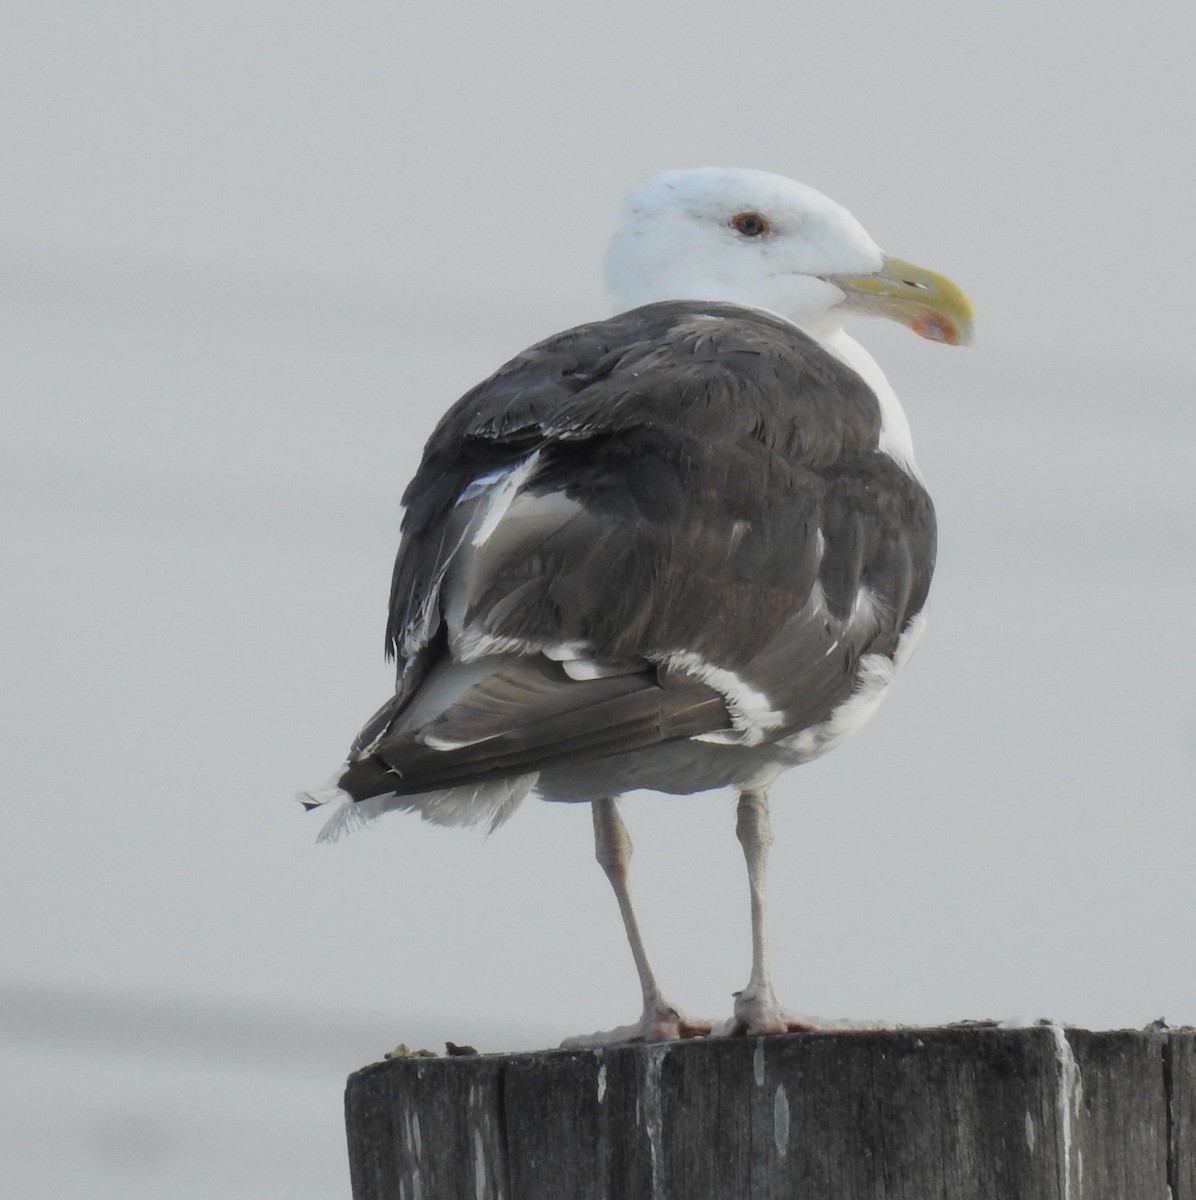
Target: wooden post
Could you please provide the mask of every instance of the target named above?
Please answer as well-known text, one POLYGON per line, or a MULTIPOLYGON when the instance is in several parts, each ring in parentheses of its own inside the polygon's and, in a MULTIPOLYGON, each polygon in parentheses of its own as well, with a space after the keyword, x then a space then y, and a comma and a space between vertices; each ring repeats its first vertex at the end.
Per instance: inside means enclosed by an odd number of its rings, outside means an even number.
POLYGON ((962 1026, 917 1030, 808 1034, 498 1056, 391 1059, 351 1075, 345 1097, 354 1200, 958 1200, 1196 1200, 1196 1030, 1097 1033, 1049 1026, 1014 1029, 962 1026))

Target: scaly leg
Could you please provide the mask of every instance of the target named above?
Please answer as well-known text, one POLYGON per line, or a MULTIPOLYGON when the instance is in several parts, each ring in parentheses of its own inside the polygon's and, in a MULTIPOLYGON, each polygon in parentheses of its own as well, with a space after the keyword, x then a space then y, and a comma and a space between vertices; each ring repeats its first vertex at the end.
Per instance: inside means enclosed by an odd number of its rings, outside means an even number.
POLYGON ((566 1047, 583 1047, 618 1042, 656 1041, 699 1036, 710 1032, 710 1023, 687 1021, 663 996, 649 962, 631 902, 627 871, 633 846, 613 798, 592 801, 596 856, 614 890, 641 985, 643 1009, 639 1022, 612 1030, 568 1039, 562 1044, 566 1047))
POLYGON ((745 854, 750 894, 752 939, 752 963, 749 981, 744 990, 736 994, 733 1018, 725 1032, 750 1036, 837 1027, 839 1023, 823 1021, 790 1013, 781 1007, 774 994, 768 958, 767 935, 766 873, 768 852, 772 841, 767 789, 742 791, 738 803, 736 832, 745 854))

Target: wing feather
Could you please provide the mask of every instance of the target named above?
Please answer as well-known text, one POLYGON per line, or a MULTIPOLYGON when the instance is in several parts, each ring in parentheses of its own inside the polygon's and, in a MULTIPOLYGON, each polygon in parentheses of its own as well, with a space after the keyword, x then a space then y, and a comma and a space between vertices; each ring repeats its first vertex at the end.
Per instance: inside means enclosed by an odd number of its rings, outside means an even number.
POLYGON ((791 734, 821 719, 850 694, 861 655, 892 652, 901 632, 923 604, 934 557, 934 515, 922 486, 878 449, 880 417, 877 399, 857 375, 793 326, 755 310, 677 302, 652 306, 560 335, 525 352, 457 402, 434 432, 406 496, 403 536, 392 581, 388 645, 398 660, 398 691, 361 734, 341 785, 355 795, 419 792, 531 772, 563 760, 612 756, 685 736, 756 744, 791 734), (432 695, 436 680, 472 661, 480 667, 432 712, 415 697, 432 695))

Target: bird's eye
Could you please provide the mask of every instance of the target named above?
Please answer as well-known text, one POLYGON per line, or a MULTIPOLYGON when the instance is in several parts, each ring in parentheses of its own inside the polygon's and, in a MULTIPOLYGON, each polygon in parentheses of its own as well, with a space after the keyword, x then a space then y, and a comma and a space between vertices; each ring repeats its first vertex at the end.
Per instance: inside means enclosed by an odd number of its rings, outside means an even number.
POLYGON ((752 211, 746 211, 735 215, 731 220, 730 224, 737 232, 746 237, 757 237, 770 232, 769 222, 759 213, 752 211))

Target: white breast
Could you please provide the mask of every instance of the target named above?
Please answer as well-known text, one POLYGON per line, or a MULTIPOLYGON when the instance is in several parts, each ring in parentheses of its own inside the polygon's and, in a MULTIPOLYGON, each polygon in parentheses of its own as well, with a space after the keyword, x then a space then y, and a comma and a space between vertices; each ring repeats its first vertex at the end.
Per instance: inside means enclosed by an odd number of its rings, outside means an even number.
POLYGON ((823 344, 858 373, 876 394, 881 409, 881 427, 879 447, 909 474, 920 482, 925 483, 915 461, 911 430, 902 405, 880 366, 862 346, 840 329, 822 337, 823 344))

